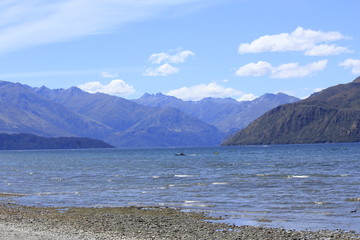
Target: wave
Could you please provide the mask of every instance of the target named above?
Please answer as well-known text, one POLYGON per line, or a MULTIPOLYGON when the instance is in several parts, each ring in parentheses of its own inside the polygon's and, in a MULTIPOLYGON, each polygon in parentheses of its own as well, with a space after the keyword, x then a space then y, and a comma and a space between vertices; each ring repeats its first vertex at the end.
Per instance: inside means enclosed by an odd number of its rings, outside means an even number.
POLYGON ((182 204, 179 204, 179 206, 188 207, 206 207, 204 208, 211 207, 215 207, 215 205, 209 204, 204 202, 200 203, 202 202, 194 203, 196 202, 192 203, 186 203, 186 202, 182 204))
POLYGON ((28 194, 29 195, 36 195, 40 196, 53 195, 78 195, 81 193, 77 192, 38 192, 40 193, 28 194))
POLYGON ((19 197, 26 196, 26 194, 18 193, 14 193, 0 192, 0 197, 19 197))
POLYGON ((225 185, 230 183, 228 182, 214 182, 211 184, 216 185, 225 185))
POLYGON ((346 201, 351 202, 360 202, 360 197, 356 197, 352 198, 347 198, 346 201))
POLYGON ((185 200, 184 203, 202 203, 205 201, 191 200, 185 200))
POLYGON ((289 175, 288 178, 308 178, 311 176, 307 175, 289 175))
POLYGON ((278 174, 256 174, 257 177, 265 177, 280 178, 308 178, 311 176, 307 175, 294 175, 278 174))
POLYGON ((314 204, 319 205, 328 205, 330 203, 322 202, 314 202, 314 204))
POLYGON ((174 175, 175 177, 182 178, 187 178, 196 177, 199 175, 174 175))

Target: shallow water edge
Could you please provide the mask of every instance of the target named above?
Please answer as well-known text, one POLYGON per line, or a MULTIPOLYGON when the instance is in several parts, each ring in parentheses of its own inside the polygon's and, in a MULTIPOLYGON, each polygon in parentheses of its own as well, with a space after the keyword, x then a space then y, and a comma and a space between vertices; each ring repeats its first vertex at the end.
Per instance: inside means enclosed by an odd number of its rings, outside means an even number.
POLYGON ((341 230, 331 231, 326 230, 316 231, 296 231, 277 228, 254 227, 248 226, 238 226, 221 223, 204 221, 209 218, 203 214, 194 212, 184 212, 177 209, 165 207, 140 207, 98 208, 74 208, 34 207, 17 205, 16 204, 0 204, 0 227, 1 231, 0 238, 9 240, 34 239, 135 239, 300 239, 359 239, 360 235, 353 232, 346 232, 341 230))

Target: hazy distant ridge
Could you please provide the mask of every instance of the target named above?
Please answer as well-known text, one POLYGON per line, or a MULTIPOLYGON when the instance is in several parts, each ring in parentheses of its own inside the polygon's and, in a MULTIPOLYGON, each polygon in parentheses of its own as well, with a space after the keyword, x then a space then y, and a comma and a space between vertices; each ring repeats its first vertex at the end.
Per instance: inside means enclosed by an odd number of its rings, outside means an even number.
POLYGON ((190 146, 215 146, 220 144, 226 135, 244 127, 256 118, 268 110, 281 104, 298 101, 298 99, 281 93, 277 94, 266 94, 259 98, 252 101, 240 102, 230 98, 223 99, 207 98, 197 102, 189 101, 183 101, 179 99, 161 94, 151 95, 146 93, 142 98, 132 101, 118 97, 100 93, 92 94, 85 92, 76 87, 52 90, 45 87, 35 88, 17 83, 5 82, 0 82, 0 133, 26 133, 46 137, 83 137, 103 140, 117 147, 167 147, 190 146))
POLYGON ((165 95, 161 93, 156 94, 145 94, 140 98, 132 101, 146 106, 159 107, 170 107, 178 109, 207 123, 216 127, 221 131, 227 134, 234 132, 243 128, 267 111, 283 104, 296 102, 301 99, 290 96, 283 93, 273 94, 268 93, 252 101, 245 101, 239 102, 231 98, 206 98, 199 101, 184 101, 175 97, 165 95))
POLYGON ((21 150, 44 149, 70 149, 93 148, 112 148, 114 147, 102 141, 93 139, 86 138, 72 137, 47 138, 29 134, 6 134, 2 133, 0 136, 0 150, 21 150))
POLYGON ((214 146, 220 144, 224 136, 217 128, 178 110, 167 108, 157 108, 143 106, 119 97, 99 93, 91 94, 74 87, 65 90, 61 89, 51 90, 45 87, 35 88, 17 83, 5 82, 0 82, 0 132, 7 133, 28 133, 48 137, 84 137, 100 139, 118 147, 163 147, 186 146, 214 146))

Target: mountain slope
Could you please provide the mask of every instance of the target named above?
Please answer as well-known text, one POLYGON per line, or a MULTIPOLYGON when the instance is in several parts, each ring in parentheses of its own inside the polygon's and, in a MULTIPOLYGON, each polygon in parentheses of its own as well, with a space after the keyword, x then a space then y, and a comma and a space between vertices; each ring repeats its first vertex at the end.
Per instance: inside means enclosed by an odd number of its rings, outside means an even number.
POLYGON ((211 126, 201 121, 194 117, 185 114, 178 109, 170 108, 164 108, 154 112, 130 128, 118 135, 118 141, 120 141, 121 146, 130 147, 153 147, 160 146, 164 147, 181 146, 216 146, 220 144, 224 136, 224 135, 219 132, 216 127, 211 126))
POLYGON ((112 129, 107 126, 73 112, 61 105, 48 100, 34 93, 32 88, 25 85, 11 83, 9 82, 0 82, 0 132, 9 133, 30 133, 43 136, 51 136, 55 137, 62 136, 79 136, 97 138, 102 137, 110 133, 112 129))
POLYGON ((114 129, 114 134, 103 139, 114 145, 122 147, 157 147, 190 146, 212 146, 220 144, 224 135, 215 128, 200 120, 175 109, 144 106, 122 98, 99 93, 92 94, 87 93, 75 87, 65 90, 64 89, 52 90, 43 87, 35 90, 35 92, 50 100, 58 103, 77 113, 102 123, 114 129))
POLYGON ((278 144, 301 143, 349 142, 360 142, 360 77, 352 82, 331 87, 313 95, 302 101, 295 103, 280 106, 268 112, 249 125, 248 127, 237 133, 229 140, 224 143, 224 145, 259 144, 278 144))
POLYGON ((237 131, 247 126, 248 124, 267 111, 282 104, 299 101, 299 99, 282 93, 274 94, 266 94, 252 101, 247 101, 239 102, 230 98, 220 99, 222 98, 208 98, 198 101, 183 101, 177 98, 159 93, 154 95, 150 94, 145 94, 140 98, 133 101, 142 105, 160 107, 171 107, 176 108, 207 123, 216 127, 223 132, 230 133, 237 131))
POLYGON ((124 130, 130 127, 136 123, 149 112, 149 108, 137 104, 122 98, 100 93, 92 94, 85 92, 78 88, 74 87, 67 89, 61 89, 51 90, 43 86, 42 88, 36 89, 35 92, 50 100, 62 105, 77 113, 88 117, 111 127, 116 130, 124 130))

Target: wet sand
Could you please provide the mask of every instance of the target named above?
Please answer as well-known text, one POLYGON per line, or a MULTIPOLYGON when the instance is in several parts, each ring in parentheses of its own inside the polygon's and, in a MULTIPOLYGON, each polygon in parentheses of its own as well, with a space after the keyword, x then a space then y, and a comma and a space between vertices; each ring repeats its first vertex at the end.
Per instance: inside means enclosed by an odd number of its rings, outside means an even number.
POLYGON ((0 240, 19 240, 23 239, 30 240, 38 240, 53 239, 57 240, 74 239, 263 239, 296 239, 300 240, 305 239, 360 239, 360 235, 353 232, 335 231, 322 230, 316 231, 296 231, 277 228, 254 227, 248 226, 234 226, 221 223, 214 223, 210 220, 216 220, 207 217, 201 213, 191 212, 181 212, 180 210, 163 207, 128 207, 106 208, 58 208, 21 206, 9 203, 0 203, 0 240))

